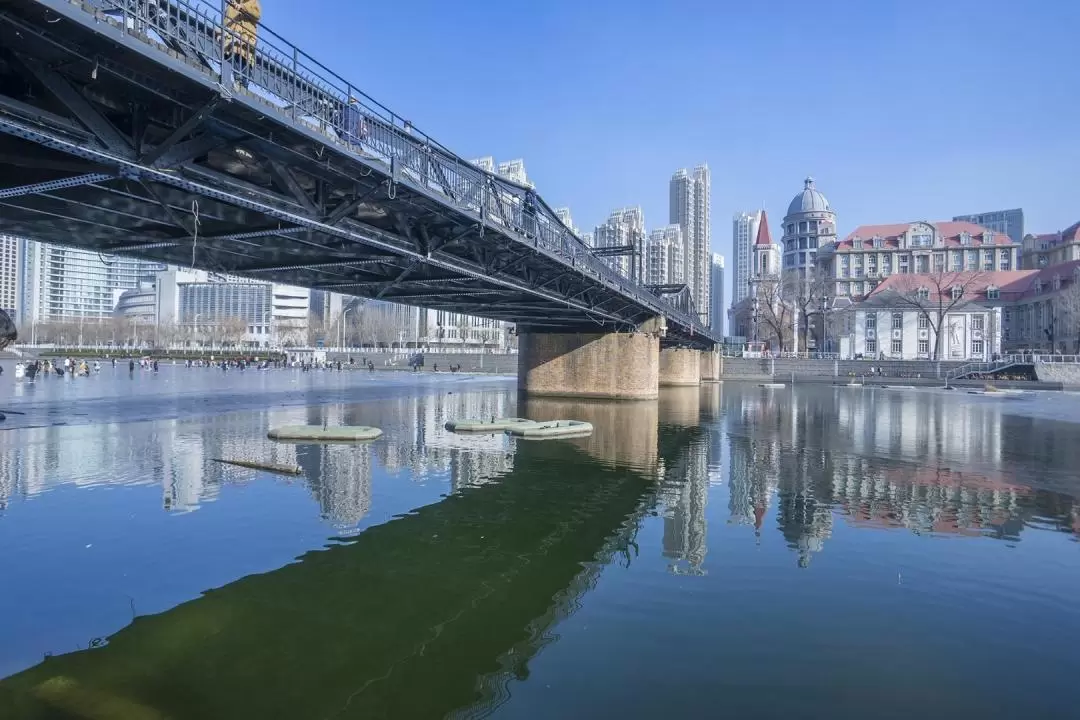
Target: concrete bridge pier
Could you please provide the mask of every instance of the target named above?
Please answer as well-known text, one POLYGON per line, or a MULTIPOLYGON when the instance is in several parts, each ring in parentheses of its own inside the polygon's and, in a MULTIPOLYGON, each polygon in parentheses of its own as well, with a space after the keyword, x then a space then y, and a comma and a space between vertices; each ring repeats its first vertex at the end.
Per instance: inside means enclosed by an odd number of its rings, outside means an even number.
POLYGON ((659 365, 658 380, 660 386, 696 386, 700 384, 701 378, 701 351, 687 348, 666 348, 659 351, 659 365))
POLYGON ((721 359, 719 350, 700 351, 700 381, 703 383, 713 383, 721 381, 721 359))
POLYGON ((656 399, 658 395, 659 336, 664 320, 656 319, 643 326, 636 332, 550 332, 523 326, 518 329, 518 390, 529 396, 549 396, 620 399, 656 399))

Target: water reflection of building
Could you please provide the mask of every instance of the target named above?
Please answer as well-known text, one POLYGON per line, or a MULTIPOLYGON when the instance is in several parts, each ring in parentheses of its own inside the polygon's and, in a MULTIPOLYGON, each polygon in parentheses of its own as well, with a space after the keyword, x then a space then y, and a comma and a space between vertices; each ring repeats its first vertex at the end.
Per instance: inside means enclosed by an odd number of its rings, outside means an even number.
POLYGON ((1035 491, 978 473, 954 471, 946 467, 880 467, 879 463, 850 462, 837 468, 832 477, 833 495, 846 520, 860 527, 905 528, 917 533, 939 533, 959 535, 989 535, 1016 540, 1025 524, 1036 512, 1035 491))
POLYGON ((828 464, 829 458, 822 448, 811 446, 799 446, 792 452, 782 452, 777 494, 778 504, 778 525, 789 547, 797 552, 799 566, 806 568, 809 564, 813 553, 821 552, 827 539, 831 537, 833 523, 832 498, 827 479, 829 475, 828 464))
POLYGON ((730 470, 728 474, 729 492, 729 523, 753 526, 759 535, 778 483, 779 467, 779 445, 768 441, 767 436, 757 437, 757 428, 765 428, 766 419, 780 411, 773 394, 741 394, 727 396, 731 399, 728 413, 730 470))
POLYGON ((663 537, 663 555, 674 561, 669 569, 676 573, 702 574, 707 548, 707 526, 706 511, 709 487, 708 458, 708 441, 706 436, 692 441, 683 453, 678 456, 672 464, 664 463, 661 499, 664 526, 663 537))
POLYGON ((658 402, 658 421, 671 428, 670 433, 686 436, 677 452, 661 452, 658 465, 660 482, 658 500, 663 522, 662 555, 672 561, 668 568, 675 574, 703 574, 705 557, 707 552, 706 515, 709 487, 709 438, 706 430, 701 427, 703 416, 709 417, 716 411, 708 396, 703 397, 699 387, 677 387, 662 389, 658 402))
POLYGON ((778 393, 745 391, 725 394, 729 447, 729 509, 732 523, 753 525, 759 531, 775 489, 777 527, 797 556, 800 567, 808 565, 814 553, 823 551, 837 515, 857 528, 905 528, 914 532, 988 536, 1016 540, 1024 528, 1045 524, 1074 533, 1080 526, 1076 504, 1071 496, 1031 487, 1032 483, 1053 482, 1054 473, 1080 462, 1080 448, 1062 438, 1075 435, 1075 425, 1005 413, 999 404, 971 403, 954 396, 845 389, 795 389, 778 393))
POLYGON ((508 472, 513 465, 506 436, 460 437, 444 431, 443 424, 452 417, 506 416, 514 399, 510 392, 419 396, 375 400, 359 405, 302 406, 258 412, 231 413, 121 425, 94 424, 13 430, 0 434, 0 511, 15 497, 31 497, 57 486, 134 485, 161 484, 163 509, 173 512, 191 511, 216 498, 225 485, 249 483, 257 472, 212 461, 216 458, 251 460, 302 468, 304 478, 326 521, 341 529, 355 526, 371 509, 373 469, 378 466, 393 473, 408 469, 416 480, 447 481, 454 490, 486 483, 508 472), (352 423, 371 424, 386 428, 384 439, 372 444, 304 445, 268 442, 266 430, 279 424, 332 424, 352 423))
POLYGON ((388 429, 388 421, 398 425, 372 448, 379 465, 391 472, 407 472, 417 481, 423 481, 432 475, 450 473, 451 488, 456 489, 488 481, 512 469, 512 460, 507 452, 508 444, 504 435, 495 434, 472 438, 463 438, 445 430, 444 425, 450 419, 465 417, 504 417, 511 413, 514 398, 511 392, 496 393, 460 393, 400 397, 374 403, 351 405, 346 408, 346 423, 377 425, 388 429))

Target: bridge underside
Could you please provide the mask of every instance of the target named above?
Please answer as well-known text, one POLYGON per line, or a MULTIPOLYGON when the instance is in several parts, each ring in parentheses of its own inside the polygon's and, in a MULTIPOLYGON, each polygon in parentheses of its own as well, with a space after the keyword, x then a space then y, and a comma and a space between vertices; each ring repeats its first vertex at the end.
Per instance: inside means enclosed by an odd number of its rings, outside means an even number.
MULTIPOLYGON (((258 88, 225 88, 187 58, 162 63, 160 49, 134 42, 129 34, 105 35, 96 24, 82 22, 67 9, 62 16, 31 0, 11 0, 0 9, 0 232, 37 240, 217 272, 474 315, 560 331, 629 331, 664 313, 662 300, 654 304, 617 281, 584 271, 573 259, 527 239, 485 209, 498 198, 482 200, 477 212, 448 206, 444 196, 456 187, 454 179, 426 170, 423 157, 388 164, 345 139, 334 139, 258 88), (445 184, 441 195, 430 188, 439 181, 445 184)), ((699 326, 669 320, 665 344, 712 346, 699 326)), ((387 135, 388 146, 401 139, 387 135)))

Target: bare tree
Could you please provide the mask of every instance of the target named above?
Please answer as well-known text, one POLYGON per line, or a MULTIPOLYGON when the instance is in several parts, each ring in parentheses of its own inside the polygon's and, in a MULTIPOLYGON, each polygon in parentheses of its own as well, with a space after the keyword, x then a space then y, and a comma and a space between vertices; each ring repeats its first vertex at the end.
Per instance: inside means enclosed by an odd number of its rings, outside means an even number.
POLYGON ((326 345, 332 345, 331 337, 329 339, 326 325, 321 314, 313 313, 309 313, 308 320, 307 345, 312 346, 317 346, 320 340, 326 345))
POLYGON ((157 324, 157 339, 159 345, 163 347, 169 347, 178 341, 180 337, 180 330, 176 324, 171 322, 157 324))
POLYGON ((1073 353, 1080 354, 1080 274, 1076 274, 1068 283, 1053 299, 1052 321, 1056 335, 1066 347, 1071 346, 1073 353))
POLYGON ((468 316, 464 315, 458 315, 457 320, 458 335, 461 342, 462 346, 466 346, 470 331, 470 322, 468 316))
POLYGON ((374 346, 385 346, 398 340, 403 326, 399 319, 395 315, 399 313, 396 308, 383 304, 370 304, 358 305, 348 313, 346 326, 347 342, 351 344, 370 344, 374 346))
POLYGON ((941 360, 941 349, 942 331, 946 316, 958 305, 973 299, 975 288, 980 287, 984 284, 985 272, 978 270, 967 271, 959 270, 948 270, 940 267, 929 273, 914 275, 895 275, 895 283, 892 287, 896 300, 902 305, 916 310, 920 316, 925 317, 934 338, 933 359, 941 360))
POLYGON ((779 276, 771 275, 763 278, 757 283, 756 292, 758 311, 759 331, 763 329, 762 338, 769 341, 771 347, 775 346, 778 351, 783 352, 789 349, 792 343, 794 330, 793 323, 797 309, 791 302, 785 299, 785 283, 779 276))
POLYGON ((793 307, 794 319, 798 321, 795 329, 802 332, 798 334, 799 346, 796 350, 809 351, 808 343, 813 321, 817 317, 817 326, 813 328, 819 351, 824 349, 823 335, 824 323, 822 316, 824 304, 828 297, 829 280, 827 274, 819 268, 809 268, 804 276, 792 272, 785 278, 782 296, 789 300, 793 307))
POLYGON ((234 347, 240 344, 247 334, 247 324, 242 318, 232 317, 222 318, 218 323, 216 330, 223 345, 234 347))

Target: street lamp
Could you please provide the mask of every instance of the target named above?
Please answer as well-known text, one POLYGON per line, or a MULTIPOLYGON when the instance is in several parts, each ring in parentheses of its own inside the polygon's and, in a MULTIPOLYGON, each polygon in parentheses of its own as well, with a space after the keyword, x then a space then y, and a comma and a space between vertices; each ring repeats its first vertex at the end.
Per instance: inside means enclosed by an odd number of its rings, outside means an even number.
POLYGON ((341 315, 341 319, 340 338, 339 347, 343 352, 345 348, 344 342, 345 336, 345 319, 348 312, 354 308, 348 307, 343 310, 341 315))
POLYGON ((752 340, 756 342, 758 338, 759 310, 759 299, 756 290, 756 286, 751 278, 748 282, 749 293, 751 297, 752 307, 752 340))
POLYGON ((821 298, 821 307, 820 320, 821 324, 819 353, 824 353, 830 351, 827 340, 827 328, 826 321, 827 299, 823 291, 821 298))

